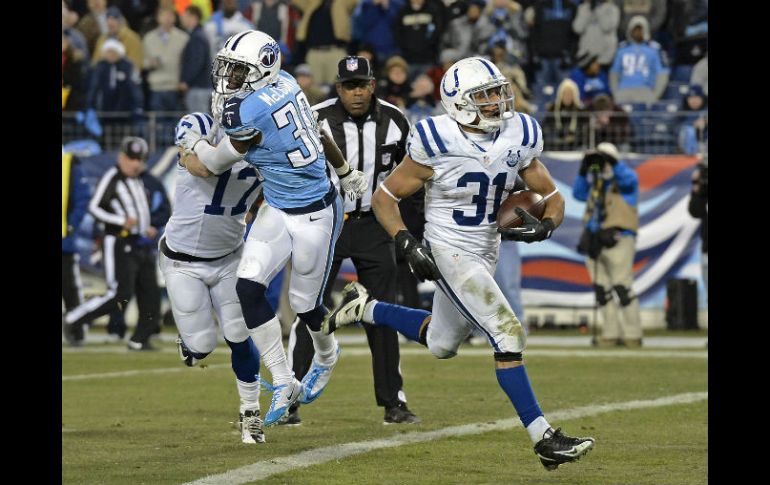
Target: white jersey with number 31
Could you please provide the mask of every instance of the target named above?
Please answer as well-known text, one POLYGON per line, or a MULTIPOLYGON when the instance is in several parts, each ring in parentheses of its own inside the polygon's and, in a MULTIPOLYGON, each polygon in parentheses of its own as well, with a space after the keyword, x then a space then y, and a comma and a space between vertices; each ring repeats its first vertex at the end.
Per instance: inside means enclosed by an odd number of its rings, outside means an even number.
POLYGON ((490 135, 490 142, 475 141, 475 136, 463 131, 458 123, 445 114, 420 120, 412 129, 407 142, 408 155, 417 163, 433 168, 434 174, 425 186, 425 238, 431 243, 454 246, 479 255, 496 258, 499 241, 496 224, 497 212, 502 201, 513 188, 518 172, 529 166, 532 160, 541 154, 543 147, 542 131, 535 118, 521 113, 514 113, 513 117, 506 119, 498 131, 490 135))

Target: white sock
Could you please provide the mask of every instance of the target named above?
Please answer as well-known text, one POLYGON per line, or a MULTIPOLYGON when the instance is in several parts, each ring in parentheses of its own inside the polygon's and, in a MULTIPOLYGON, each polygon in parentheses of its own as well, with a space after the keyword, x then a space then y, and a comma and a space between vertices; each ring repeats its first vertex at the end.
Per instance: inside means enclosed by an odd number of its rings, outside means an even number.
POLYGON ((377 324, 374 320, 374 316, 373 314, 375 305, 379 302, 377 301, 379 300, 373 299, 367 303, 366 302, 363 318, 363 322, 371 324, 377 324))
POLYGON ((243 413, 247 410, 257 410, 260 408, 259 401, 260 389, 258 380, 250 383, 244 382, 236 378, 236 383, 240 399, 240 413, 243 413))
POLYGON ((337 342, 334 334, 326 335, 319 331, 313 331, 308 328, 310 334, 313 341, 315 352, 314 360, 319 364, 323 366, 330 366, 336 362, 336 358, 337 342))
POLYGON ((282 342, 282 338, 280 322, 276 316, 266 323, 254 329, 250 329, 249 332, 260 354, 260 358, 266 367, 271 373, 274 385, 279 385, 290 382, 293 377, 293 373, 288 365, 282 342))
POLYGON ((540 416, 528 425, 526 429, 533 443, 536 444, 544 438, 544 434, 548 431, 552 429, 544 416, 540 416))

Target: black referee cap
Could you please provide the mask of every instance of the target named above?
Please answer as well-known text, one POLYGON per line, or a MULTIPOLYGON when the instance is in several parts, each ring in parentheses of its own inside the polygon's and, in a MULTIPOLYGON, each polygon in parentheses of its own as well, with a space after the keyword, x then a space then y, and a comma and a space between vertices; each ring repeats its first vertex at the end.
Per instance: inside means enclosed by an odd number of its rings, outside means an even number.
POLYGON ((338 66, 338 71, 337 82, 343 82, 351 80, 372 80, 374 77, 370 64, 367 58, 359 56, 347 56, 339 61, 338 66))
POLYGON ((146 160, 149 151, 147 142, 142 137, 136 137, 130 136, 123 139, 120 151, 129 157, 129 158, 141 160, 146 160))

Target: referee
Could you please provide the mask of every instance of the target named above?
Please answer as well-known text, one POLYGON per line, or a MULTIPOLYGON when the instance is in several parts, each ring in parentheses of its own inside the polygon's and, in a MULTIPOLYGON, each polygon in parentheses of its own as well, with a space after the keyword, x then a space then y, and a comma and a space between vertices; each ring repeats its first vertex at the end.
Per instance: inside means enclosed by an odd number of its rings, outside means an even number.
MULTIPOLYGON (((315 105, 312 109, 318 113, 318 122, 329 132, 351 166, 363 172, 369 180, 369 190, 358 200, 344 199, 345 222, 335 248, 329 281, 333 282, 344 259, 351 258, 357 270, 358 278, 377 300, 396 303, 397 268, 393 241, 378 222, 371 210, 372 193, 405 154, 405 143, 410 128, 408 120, 397 107, 374 97, 375 81, 368 59, 351 55, 339 61, 336 83, 337 97, 315 105)), ((400 357, 397 333, 388 327, 366 326, 365 330, 372 355, 375 394, 377 405, 385 408, 384 424, 403 423, 419 423, 420 419, 407 408, 399 369, 400 357)), ((314 352, 311 338, 305 325, 295 319, 289 343, 293 370, 300 380, 308 372, 314 352)), ((286 424, 300 424, 297 404, 291 408, 286 424)), ((324 300, 330 302, 332 284, 327 284, 324 300)), ((336 174, 331 178, 338 185, 336 174)))
MULTIPOLYGON (((97 221, 104 224, 103 252, 107 293, 91 299, 69 311, 63 317, 65 325, 77 326, 125 306, 131 298, 138 279, 142 280, 141 291, 158 292, 155 268, 156 262, 151 247, 138 244, 142 235, 153 239, 157 234, 157 229, 151 225, 149 203, 141 177, 148 153, 147 141, 138 137, 127 137, 122 142, 116 166, 109 169, 100 180, 89 204, 89 211, 97 221)), ((153 323, 151 318, 143 318, 141 314, 134 333, 128 343, 129 350, 153 350, 149 343, 153 323)))

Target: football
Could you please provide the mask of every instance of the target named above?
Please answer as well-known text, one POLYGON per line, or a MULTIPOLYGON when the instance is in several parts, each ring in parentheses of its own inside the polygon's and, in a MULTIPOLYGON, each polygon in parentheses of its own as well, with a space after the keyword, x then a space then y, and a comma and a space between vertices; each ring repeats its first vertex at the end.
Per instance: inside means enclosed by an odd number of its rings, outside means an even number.
POLYGON ((500 228, 512 228, 519 227, 523 221, 516 213, 515 208, 520 207, 538 219, 542 218, 545 208, 545 199, 539 194, 530 190, 523 190, 513 193, 502 202, 497 214, 497 223, 500 228))

